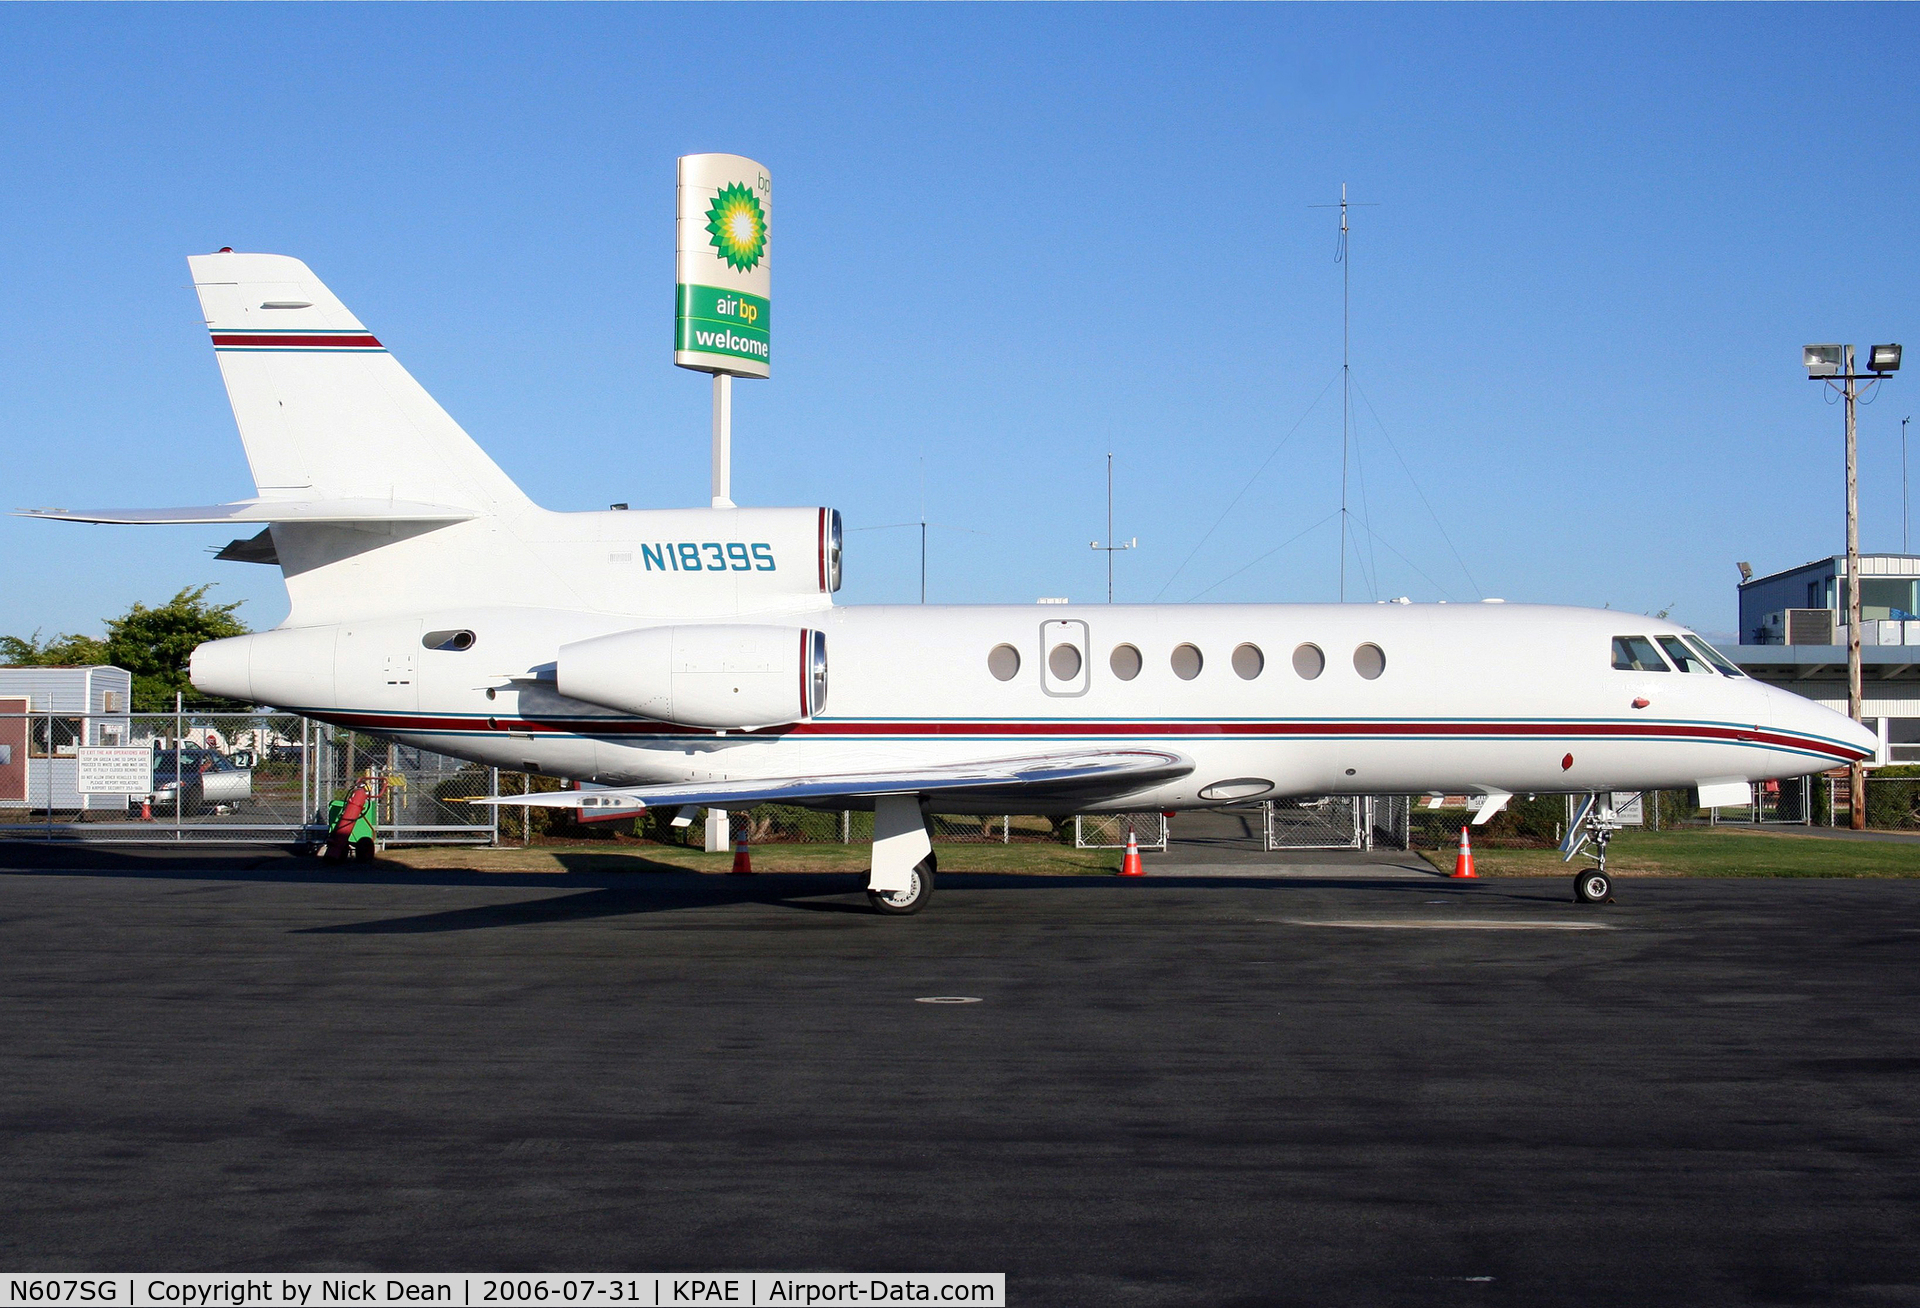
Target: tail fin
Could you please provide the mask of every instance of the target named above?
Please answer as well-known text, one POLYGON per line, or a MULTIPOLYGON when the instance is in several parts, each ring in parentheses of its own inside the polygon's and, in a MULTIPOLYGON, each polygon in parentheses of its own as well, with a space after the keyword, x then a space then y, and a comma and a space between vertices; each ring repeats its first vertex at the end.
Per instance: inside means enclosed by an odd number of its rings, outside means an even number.
POLYGON ((490 515, 513 511, 529 504, 520 490, 301 261, 287 256, 223 252, 188 260, 259 495, 271 499, 381 499, 455 506, 490 515))

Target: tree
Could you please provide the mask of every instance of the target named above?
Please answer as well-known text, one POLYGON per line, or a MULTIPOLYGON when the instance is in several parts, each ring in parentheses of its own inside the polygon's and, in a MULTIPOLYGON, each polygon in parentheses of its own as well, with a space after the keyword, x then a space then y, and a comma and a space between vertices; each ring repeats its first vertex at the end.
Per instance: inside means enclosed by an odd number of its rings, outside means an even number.
POLYGON ((111 664, 132 672, 132 708, 143 713, 171 710, 176 691, 206 704, 193 690, 188 679, 188 662, 194 647, 205 641, 246 634, 249 628, 232 615, 241 603, 211 604, 205 598, 210 585, 182 589, 163 605, 153 608, 137 602, 121 617, 108 620, 105 641, 69 632, 43 641, 37 629, 31 637, 0 636, 0 666, 90 666, 111 664))
POLYGON ((107 621, 106 661, 131 672, 133 711, 163 711, 173 707, 175 693, 195 695, 188 679, 188 662, 193 649, 202 642, 245 634, 250 629, 232 614, 242 603, 212 604, 204 599, 211 585, 183 588, 165 604, 153 609, 136 602, 123 616, 107 621))
POLYGON ((31 637, 0 636, 0 665, 8 666, 79 667, 100 665, 109 662, 105 643, 94 638, 72 633, 58 635, 43 643, 37 629, 31 637))

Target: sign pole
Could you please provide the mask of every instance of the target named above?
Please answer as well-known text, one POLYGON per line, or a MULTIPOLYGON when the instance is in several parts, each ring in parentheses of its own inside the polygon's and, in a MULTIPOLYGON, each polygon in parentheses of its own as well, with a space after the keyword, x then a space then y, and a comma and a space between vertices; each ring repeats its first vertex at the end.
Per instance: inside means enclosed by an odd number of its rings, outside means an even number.
POLYGON ((728 509, 736 507, 730 497, 730 446, 731 432, 732 374, 715 371, 713 378, 712 455, 711 493, 713 509, 728 509))

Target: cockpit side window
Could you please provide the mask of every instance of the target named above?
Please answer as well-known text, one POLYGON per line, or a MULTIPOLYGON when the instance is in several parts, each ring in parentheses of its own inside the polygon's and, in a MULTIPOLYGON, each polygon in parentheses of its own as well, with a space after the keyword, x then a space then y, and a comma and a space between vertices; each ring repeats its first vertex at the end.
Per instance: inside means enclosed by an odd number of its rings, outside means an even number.
POLYGON ((1655 638, 1657 642, 1677 669, 1685 673, 1713 675, 1714 670, 1704 657, 1692 650, 1679 637, 1662 635, 1655 638))
POLYGON ((1739 678, 1746 675, 1726 657, 1698 636, 1690 634, 1685 637, 1686 643, 1695 650, 1722 673, 1728 677, 1739 678))
POLYGON ((1615 669, 1651 672, 1664 672, 1669 670, 1651 641, 1643 636, 1615 636, 1612 641, 1613 659, 1612 665, 1615 669))

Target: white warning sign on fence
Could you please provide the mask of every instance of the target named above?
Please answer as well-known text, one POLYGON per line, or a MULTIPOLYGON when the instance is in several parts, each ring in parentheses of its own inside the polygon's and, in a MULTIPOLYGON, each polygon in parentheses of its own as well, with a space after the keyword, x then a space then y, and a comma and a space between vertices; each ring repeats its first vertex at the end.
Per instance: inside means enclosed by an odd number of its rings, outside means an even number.
POLYGON ((80 747, 77 751, 77 777, 75 789, 82 794, 146 794, 152 791, 152 750, 142 747, 80 747))

